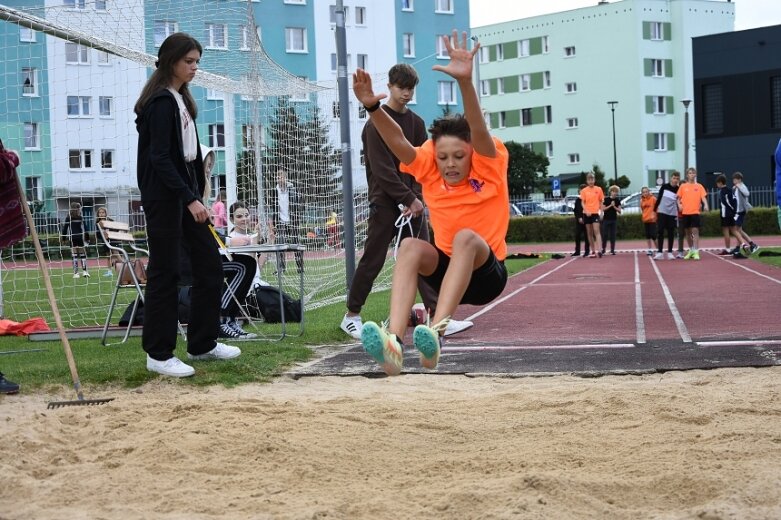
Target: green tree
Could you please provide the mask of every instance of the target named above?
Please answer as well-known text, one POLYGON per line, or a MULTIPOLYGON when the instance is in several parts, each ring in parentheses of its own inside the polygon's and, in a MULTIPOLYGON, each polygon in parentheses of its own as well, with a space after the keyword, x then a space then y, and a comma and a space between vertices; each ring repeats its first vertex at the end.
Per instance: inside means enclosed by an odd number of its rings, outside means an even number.
POLYGON ((628 188, 631 183, 631 180, 625 175, 622 175, 617 179, 616 184, 622 189, 628 188))
POLYGON ((527 146, 510 141, 505 144, 509 152, 508 181, 509 192, 512 199, 527 198, 536 191, 544 189, 547 176, 547 169, 550 163, 545 155, 535 152, 527 146))
MULTIPOLYGON (((596 163, 592 168, 591 172, 593 172, 595 176, 595 185, 601 187, 607 195, 607 183, 605 178, 605 174, 596 163)), ((589 172, 581 172, 579 184, 586 184, 586 177, 589 172)))

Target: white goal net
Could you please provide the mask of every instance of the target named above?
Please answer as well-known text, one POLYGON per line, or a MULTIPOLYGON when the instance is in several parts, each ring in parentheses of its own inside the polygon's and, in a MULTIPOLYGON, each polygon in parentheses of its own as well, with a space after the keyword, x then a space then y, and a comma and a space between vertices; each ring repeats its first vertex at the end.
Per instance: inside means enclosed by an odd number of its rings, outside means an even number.
MULTIPOLYGON (((321 85, 290 73, 273 61, 265 51, 253 11, 256 2, 215 0, 142 1, 46 0, 44 7, 28 7, 32 2, 6 2, 0 6, 0 136, 6 147, 18 151, 22 162, 18 170, 41 238, 64 324, 70 328, 103 326, 117 275, 109 267, 108 255, 96 234, 95 218, 98 208, 105 208, 112 219, 128 223, 142 240, 146 225, 136 181, 137 136, 133 107, 155 61, 160 42, 171 33, 181 31, 195 36, 205 48, 199 71, 191 87, 199 109, 197 124, 201 143, 215 152, 210 203, 221 189, 227 194, 226 208, 241 200, 261 230, 267 230, 269 195, 275 188, 277 173, 282 168, 304 201, 293 209, 297 238, 305 247, 305 300, 309 308, 344 300, 346 288, 343 226, 355 226, 356 250, 362 250, 368 209, 365 191, 357 190, 354 203, 355 222, 343 222, 342 170, 336 81, 321 85), (63 222, 73 201, 80 203, 90 242, 87 248, 89 278, 83 277, 81 264, 74 267, 68 242, 61 238, 63 222)), ((42 315, 49 323, 53 321, 29 236, 26 240, 0 252, 0 315, 18 321, 42 315)), ((268 261, 260 277, 275 286, 275 263, 268 261)), ((283 284, 297 294, 297 274, 288 268, 283 284)), ((387 287, 390 281, 386 270, 374 287, 387 287)), ((126 306, 135 294, 125 290, 120 304, 126 306)), ((358 146, 353 146, 354 163, 359 163, 358 146)), ((359 144, 361 135, 353 130, 352 141, 359 144)))

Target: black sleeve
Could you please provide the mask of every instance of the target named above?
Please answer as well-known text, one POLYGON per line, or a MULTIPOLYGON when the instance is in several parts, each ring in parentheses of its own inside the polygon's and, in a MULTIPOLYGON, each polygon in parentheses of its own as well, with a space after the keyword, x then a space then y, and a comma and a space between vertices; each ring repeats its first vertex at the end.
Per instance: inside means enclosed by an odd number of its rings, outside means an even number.
POLYGON ((665 185, 662 185, 657 195, 656 201, 654 205, 654 212, 657 212, 660 202, 661 201, 663 196, 666 189, 665 185))

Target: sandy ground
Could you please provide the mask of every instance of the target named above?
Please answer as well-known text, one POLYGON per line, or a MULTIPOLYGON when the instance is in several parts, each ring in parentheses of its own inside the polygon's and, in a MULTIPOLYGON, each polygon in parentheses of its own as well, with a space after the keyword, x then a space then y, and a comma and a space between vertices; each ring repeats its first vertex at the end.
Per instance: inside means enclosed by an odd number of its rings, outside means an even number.
POLYGON ((116 397, 115 402, 100 406, 45 409, 52 396, 30 395, 0 397, 0 519, 84 518, 97 519, 247 518, 302 519, 536 518, 643 518, 760 519, 781 518, 781 367, 755 369, 728 369, 586 379, 567 376, 513 379, 420 375, 370 379, 364 377, 281 379, 272 384, 200 390, 162 379, 137 390, 104 389, 86 397, 116 397))

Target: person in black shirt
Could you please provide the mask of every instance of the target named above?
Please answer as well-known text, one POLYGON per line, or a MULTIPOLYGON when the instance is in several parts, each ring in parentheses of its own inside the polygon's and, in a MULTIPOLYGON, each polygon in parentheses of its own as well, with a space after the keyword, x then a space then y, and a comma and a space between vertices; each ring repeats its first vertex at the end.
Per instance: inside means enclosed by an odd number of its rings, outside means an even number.
POLYGON ((77 279, 83 276, 89 279, 90 275, 87 269, 87 259, 85 246, 89 241, 89 236, 86 231, 81 210, 81 204, 77 202, 71 202, 69 213, 65 220, 62 231, 62 236, 70 243, 73 268, 73 278, 77 279), (82 271, 81 276, 79 273, 79 261, 81 261, 82 271))
MULTIPOLYGON (((583 256, 588 257, 590 250, 590 245, 584 220, 582 200, 578 197, 575 201, 574 211, 575 229, 575 252, 570 256, 580 256, 580 249, 581 240, 583 240, 585 249, 583 256)), ((586 187, 586 183, 579 186, 579 191, 586 187)))
POLYGON ((604 200, 602 207, 603 212, 602 233, 603 238, 602 249, 602 254, 604 254, 607 246, 608 241, 610 241, 611 255, 615 255, 616 236, 617 226, 617 216, 622 212, 621 203, 619 197, 619 187, 614 185, 609 188, 609 195, 604 200))

